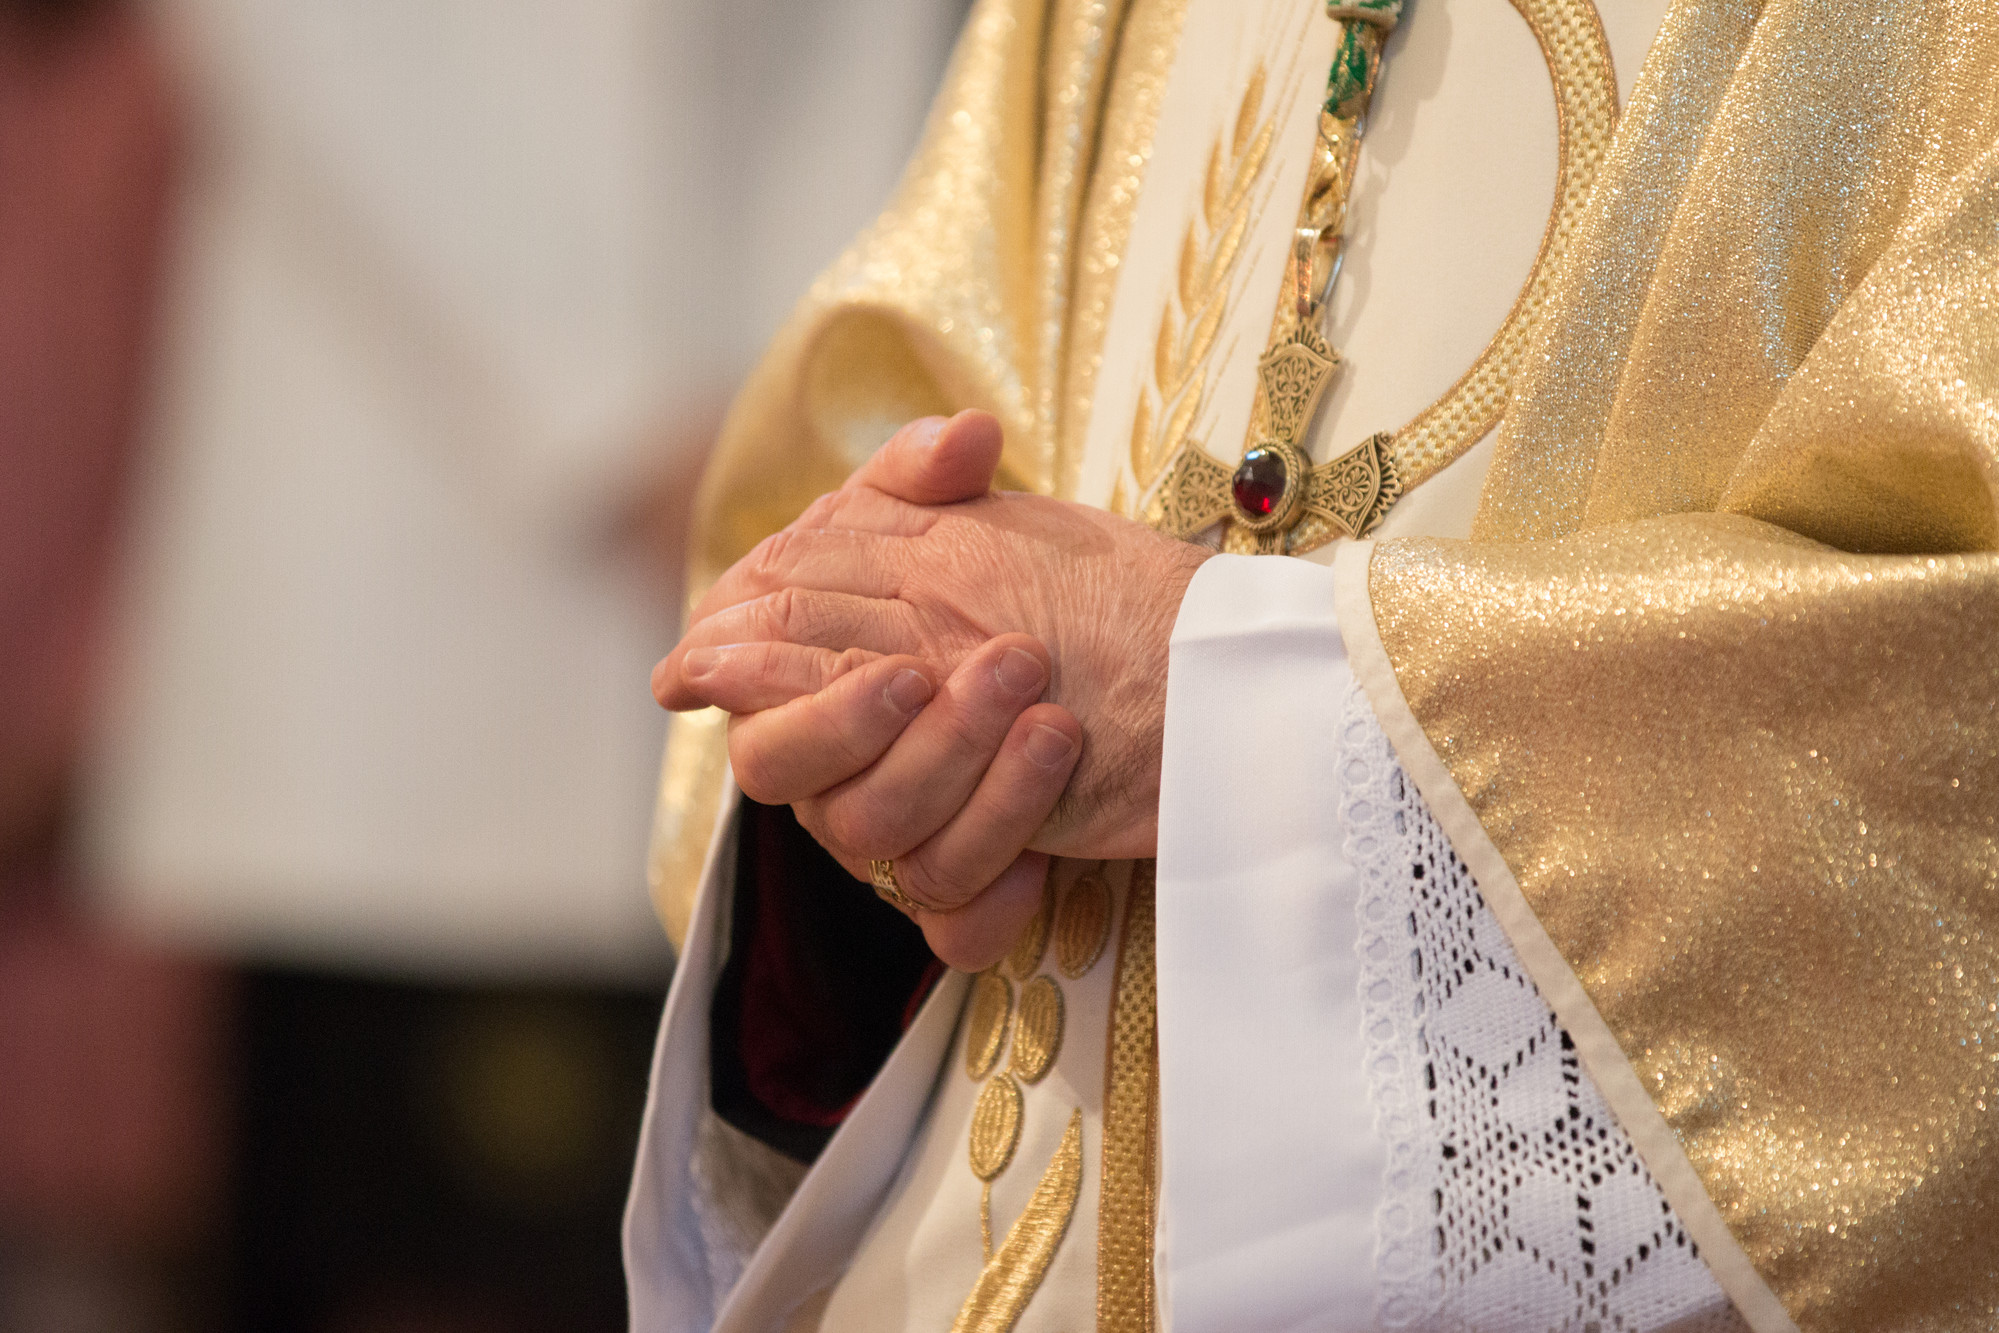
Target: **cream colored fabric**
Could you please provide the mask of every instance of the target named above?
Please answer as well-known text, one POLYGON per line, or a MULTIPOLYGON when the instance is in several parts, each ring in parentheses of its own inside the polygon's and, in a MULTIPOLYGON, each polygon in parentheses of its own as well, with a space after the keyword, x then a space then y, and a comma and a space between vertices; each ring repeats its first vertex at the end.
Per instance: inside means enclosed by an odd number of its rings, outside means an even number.
MULTIPOLYGON (((1096 1310, 1096 1250, 1106 1046, 1118 945, 1115 924, 1123 919, 1123 882, 1114 875, 1107 944, 1082 977, 1067 976, 1052 946, 1026 977, 1003 968, 1015 996, 1014 1024, 992 1075, 975 1079, 968 1071, 969 1024, 963 1023, 890 1200, 873 1223, 818 1326, 826 1333, 921 1333, 953 1327, 983 1268, 979 1182, 968 1156, 968 1134, 980 1092, 993 1078, 1005 1078, 1019 1046, 1019 994, 1032 977, 1048 978, 1063 995, 1061 1047, 1051 1069, 1037 1081, 1017 1080, 1025 1093, 1021 1134, 1010 1164, 993 1180, 990 1219, 996 1245, 1021 1216, 1057 1151, 1073 1113, 1082 1112, 1083 1184, 1052 1262, 1013 1327, 1023 1333, 1057 1333, 1094 1326, 1096 1310)), ((1064 861, 1053 885, 1057 898, 1090 866, 1064 861)))

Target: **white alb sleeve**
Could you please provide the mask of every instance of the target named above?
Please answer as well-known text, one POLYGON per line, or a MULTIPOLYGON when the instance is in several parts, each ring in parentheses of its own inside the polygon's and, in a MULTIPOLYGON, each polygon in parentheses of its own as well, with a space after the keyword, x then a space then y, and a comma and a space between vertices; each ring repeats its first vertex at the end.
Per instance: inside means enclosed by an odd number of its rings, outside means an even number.
POLYGON ((1366 1096, 1355 949, 1357 878, 1341 847, 1333 738, 1351 677, 1334 613, 1332 570, 1301 561, 1219 555, 1202 565, 1183 601, 1170 649, 1157 871, 1157 954, 1161 1129, 1160 1286, 1172 1333, 1251 1328, 1371 1329, 1374 1325, 1373 1217, 1385 1161, 1366 1096))
POLYGON ((1333 610, 1332 571, 1300 561, 1216 556, 1190 585, 1172 641, 1161 796, 1157 915, 1162 1180, 1159 1273, 1165 1325, 1176 1333, 1249 1327, 1324 1330, 1466 1328, 1739 1330, 1742 1326, 1519 962, 1504 932, 1400 764, 1351 672, 1333 610))

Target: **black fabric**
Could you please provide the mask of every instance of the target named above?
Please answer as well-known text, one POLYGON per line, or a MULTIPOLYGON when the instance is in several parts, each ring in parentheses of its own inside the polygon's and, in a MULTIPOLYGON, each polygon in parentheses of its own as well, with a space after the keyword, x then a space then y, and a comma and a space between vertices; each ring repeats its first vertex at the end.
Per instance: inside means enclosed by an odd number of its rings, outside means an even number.
POLYGON ((713 1108, 725 1122, 798 1161, 812 1163, 882 1065, 941 969, 912 921, 878 900, 870 887, 855 880, 803 830, 789 808, 765 806, 745 799, 741 807, 730 949, 711 1007, 711 1095, 713 1108))

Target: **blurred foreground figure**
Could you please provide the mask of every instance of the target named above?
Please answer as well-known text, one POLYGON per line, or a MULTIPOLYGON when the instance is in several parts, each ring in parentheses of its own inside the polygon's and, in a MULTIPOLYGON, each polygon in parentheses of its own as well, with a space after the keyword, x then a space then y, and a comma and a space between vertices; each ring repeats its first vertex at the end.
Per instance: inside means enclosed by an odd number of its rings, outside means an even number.
POLYGON ((196 148, 174 266, 126 599, 127 628, 88 811, 89 861, 118 916, 171 938, 278 961, 508 976, 655 976, 664 954, 633 869, 643 838, 659 727, 637 683, 674 623, 678 570, 648 583, 633 546, 671 547, 724 395, 801 283, 880 202, 916 130, 954 23, 950 12, 904 0, 787 8, 780 33, 765 6, 630 0, 322 4, 169 0, 159 13, 192 86, 196 148))
POLYGON ((63 855, 101 647, 103 614, 143 386, 176 150, 176 108, 156 42, 131 7, 114 3, 16 3, 0 4, 0 1330, 138 1333, 177 1327, 213 1308, 195 1289, 226 1181, 226 984, 216 968, 123 939, 89 917, 63 855))
POLYGON ((885 215, 812 290, 738 400, 704 485, 693 624, 653 680, 678 723, 655 852, 659 891, 685 931, 628 1222, 627 1265, 640 1330, 1982 1329, 1999 1321, 1999 110, 1999 16, 1979 6, 1844 0, 1140 0, 1100 7, 980 0, 912 171, 885 215), (972 970, 936 979, 919 939, 972 970))

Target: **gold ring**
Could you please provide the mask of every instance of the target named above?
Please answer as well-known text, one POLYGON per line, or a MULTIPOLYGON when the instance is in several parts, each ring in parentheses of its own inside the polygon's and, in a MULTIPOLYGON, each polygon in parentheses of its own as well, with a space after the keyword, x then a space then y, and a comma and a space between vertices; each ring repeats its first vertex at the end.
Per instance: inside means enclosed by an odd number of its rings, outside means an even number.
POLYGON ((920 906, 901 888, 892 859, 870 859, 871 880, 874 890, 882 900, 906 912, 913 912, 920 906))

